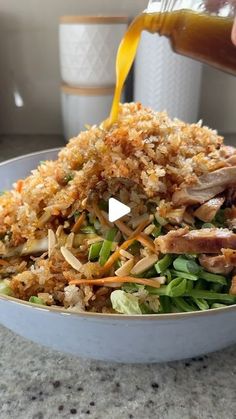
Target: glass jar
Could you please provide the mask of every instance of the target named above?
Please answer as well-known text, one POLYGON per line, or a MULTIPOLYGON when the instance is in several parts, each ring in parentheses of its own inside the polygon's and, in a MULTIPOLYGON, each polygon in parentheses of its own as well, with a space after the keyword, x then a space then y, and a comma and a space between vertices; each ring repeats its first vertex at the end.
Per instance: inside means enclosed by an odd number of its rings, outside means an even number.
POLYGON ((236 48, 232 40, 232 31, 234 19, 236 12, 236 0, 227 1, 223 0, 207 0, 203 1, 197 0, 150 0, 147 8, 144 12, 144 28, 152 33, 156 32, 169 38, 173 50, 178 53, 206 63, 225 71, 236 75, 236 48))

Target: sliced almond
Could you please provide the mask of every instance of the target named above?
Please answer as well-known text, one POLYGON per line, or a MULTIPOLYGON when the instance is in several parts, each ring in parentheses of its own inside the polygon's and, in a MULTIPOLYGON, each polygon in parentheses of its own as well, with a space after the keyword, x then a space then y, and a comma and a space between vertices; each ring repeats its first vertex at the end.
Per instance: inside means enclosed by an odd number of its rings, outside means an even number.
POLYGON ((43 237, 45 238, 39 239, 28 240, 23 246, 21 254, 24 255, 38 253, 40 253, 48 251, 48 239, 47 237, 43 237))
POLYGON ((131 253, 123 249, 119 249, 121 250, 119 251, 120 255, 126 258, 127 259, 133 259, 134 257, 131 253))
POLYGON ((145 228, 144 233, 148 235, 150 235, 153 231, 155 229, 155 225, 153 224, 151 224, 145 228))
POLYGON ((75 270, 80 271, 81 267, 82 267, 82 263, 69 251, 66 247, 62 246, 61 249, 60 249, 63 256, 69 265, 75 269, 75 270))
POLYGON ((134 265, 134 263, 133 259, 129 259, 131 260, 126 261, 122 266, 115 271, 115 275, 120 276, 122 277, 127 276, 131 273, 130 272, 134 265))
POLYGON ((97 237, 87 240, 87 244, 89 245, 93 244, 97 242, 100 242, 104 240, 102 237, 98 236, 97 237))
POLYGON ((63 226, 61 225, 59 225, 57 229, 55 235, 56 233, 56 235, 58 238, 61 234, 63 230, 63 226))
POLYGON ((158 256, 154 254, 153 255, 147 256, 142 259, 136 263, 136 264, 132 269, 130 272, 132 275, 137 275, 145 271, 154 265, 155 261, 156 263, 158 259, 158 256))
POLYGON ((48 257, 50 258, 55 247, 57 243, 56 237, 52 229, 49 229, 48 232, 48 257))
POLYGON ((166 283, 166 277, 164 276, 159 276, 161 277, 157 277, 151 278, 151 279, 156 281, 160 283, 160 285, 162 285, 166 283))
POLYGON ((74 241, 74 237, 75 235, 72 231, 68 236, 66 240, 66 242, 65 247, 70 248, 74 247, 73 246, 74 241))
POLYGON ((51 217, 51 211, 47 210, 45 210, 45 211, 39 219, 38 222, 38 227, 41 228, 48 222, 51 217))

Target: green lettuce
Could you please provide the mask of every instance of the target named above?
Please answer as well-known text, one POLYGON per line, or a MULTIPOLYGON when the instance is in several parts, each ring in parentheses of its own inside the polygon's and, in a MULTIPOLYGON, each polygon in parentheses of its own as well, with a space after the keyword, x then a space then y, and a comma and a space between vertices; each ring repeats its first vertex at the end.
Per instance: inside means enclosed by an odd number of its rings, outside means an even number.
POLYGON ((111 293, 111 300, 113 309, 120 313, 129 315, 142 314, 142 311, 139 304, 139 298, 135 296, 122 290, 116 290, 111 293))

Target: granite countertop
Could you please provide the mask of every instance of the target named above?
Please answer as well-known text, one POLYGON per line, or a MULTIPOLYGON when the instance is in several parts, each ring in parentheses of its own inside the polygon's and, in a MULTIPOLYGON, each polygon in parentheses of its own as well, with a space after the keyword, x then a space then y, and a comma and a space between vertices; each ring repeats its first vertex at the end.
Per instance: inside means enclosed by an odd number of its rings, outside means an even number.
MULTIPOLYGON (((85 360, 49 350, 19 337, 0 325, 0 419, 58 419, 62 418, 95 419, 160 419, 236 419, 235 383, 236 379, 236 346, 227 349, 219 352, 194 359, 163 364, 145 365, 134 365, 114 364, 85 360)), ((0 136, 1 160, 41 149, 62 146, 65 142, 61 136, 34 137, 14 136, 10 137, 0 136)))

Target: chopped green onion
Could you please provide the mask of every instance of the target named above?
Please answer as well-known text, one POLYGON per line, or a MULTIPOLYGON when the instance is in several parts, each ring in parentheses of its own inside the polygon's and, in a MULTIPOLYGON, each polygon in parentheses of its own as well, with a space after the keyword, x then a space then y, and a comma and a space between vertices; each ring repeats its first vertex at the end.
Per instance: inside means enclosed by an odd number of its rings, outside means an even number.
POLYGON ((204 229, 209 228, 213 228, 216 226, 214 224, 210 223, 204 223, 201 228, 204 229))
MULTIPOLYGON (((202 298, 208 300, 214 300, 217 302, 224 302, 230 304, 235 304, 236 302, 236 296, 233 296, 229 294, 219 293, 214 292, 206 290, 204 290, 192 289, 192 290, 184 292, 183 297, 189 297, 202 298)), ((166 286, 164 285, 159 288, 155 288, 148 286, 146 288, 150 295, 167 295, 169 296, 167 288, 170 284, 166 286)), ((170 282, 176 281, 176 279, 175 279, 170 282)))
POLYGON ((197 309, 194 305, 190 304, 183 299, 183 298, 180 297, 176 298, 177 297, 173 298, 173 302, 180 311, 184 312, 188 312, 197 311, 197 309))
POLYGON ((194 282, 190 280, 188 282, 187 280, 186 292, 187 292, 191 291, 194 287, 194 282))
POLYGON ((168 269, 166 271, 162 272, 162 275, 166 277, 167 281, 168 284, 172 279, 171 271, 168 269))
POLYGON ((222 292, 222 290, 224 286, 218 283, 212 283, 211 286, 211 290, 217 292, 222 292))
POLYGON ((132 293, 137 292, 140 288, 143 289, 144 289, 144 286, 142 285, 137 284, 133 283, 124 283, 121 288, 123 290, 128 293, 132 293))
POLYGON ((192 300, 193 298, 194 303, 198 306, 200 310, 205 310, 209 309, 209 305, 206 300, 201 298, 197 298, 193 297, 192 300))
POLYGON ((10 296, 13 295, 12 289, 9 286, 5 281, 6 280, 1 280, 0 283, 0 294, 6 295, 10 296))
POLYGON ((74 174, 72 173, 67 173, 69 174, 65 175, 64 180, 67 184, 68 183, 72 180, 73 180, 74 176, 74 174))
POLYGON ((149 293, 151 295, 168 296, 167 291, 167 286, 169 285, 163 285, 159 288, 155 288, 150 286, 146 286, 145 288, 149 293))
POLYGON ((166 296, 160 296, 160 308, 159 312, 162 313, 170 313, 171 311, 171 301, 170 297, 166 296))
POLYGON ((162 227, 161 225, 157 227, 156 225, 151 234, 154 238, 155 238, 159 237, 161 234, 162 227))
POLYGON ((111 250, 113 241, 117 233, 117 229, 115 228, 111 228, 107 233, 106 238, 103 242, 100 252, 99 257, 99 263, 102 267, 105 264, 108 259, 110 255, 111 250))
POLYGON ((96 233, 96 231, 94 227, 89 225, 84 227, 83 227, 80 229, 81 233, 88 234, 92 234, 96 233))
POLYGON ((193 287, 197 290, 205 290, 206 288, 206 284, 204 280, 202 279, 198 279, 195 284, 195 287, 193 287))
POLYGON ((167 254, 154 265, 156 270, 159 274, 164 272, 170 266, 173 261, 173 255, 167 254))
POLYGON ((38 304, 42 305, 46 305, 44 300, 43 299, 36 296, 31 296, 29 300, 30 303, 38 304))
POLYGON ((227 307, 227 305, 220 303, 213 303, 211 306, 211 308, 218 308, 227 307))
POLYGON ((79 217, 81 214, 81 212, 77 210, 73 213, 73 215, 75 219, 79 217))
POLYGON ((171 274, 175 277, 180 277, 191 280, 192 281, 196 281, 198 280, 198 276, 190 273, 178 271, 176 270, 170 270, 171 274))
POLYGON ((187 280, 183 278, 175 278, 167 285, 166 290, 166 294, 171 297, 178 297, 183 295, 186 291, 187 284, 187 280))
POLYGON ((199 277, 205 280, 205 281, 218 283, 222 285, 227 285, 227 281, 225 277, 221 275, 210 273, 203 270, 199 273, 199 277))
POLYGON ((229 294, 220 293, 212 292, 214 291, 202 290, 198 290, 194 289, 189 292, 190 293, 185 293, 185 296, 188 296, 198 298, 202 298, 208 300, 215 300, 227 302, 227 303, 232 304, 236 303, 236 297, 229 294))
POLYGON ((101 241, 102 242, 97 242, 92 244, 89 249, 89 252, 88 259, 91 261, 97 260, 99 256, 99 254, 101 250, 103 242, 101 241))
POLYGON ((186 259, 182 257, 179 257, 175 259, 173 263, 174 268, 178 271, 194 274, 198 274, 201 270, 201 267, 193 260, 186 259))
POLYGON ((41 160, 39 163, 39 165, 42 165, 46 163, 46 161, 45 160, 41 160))
POLYGON ((163 226, 169 223, 168 222, 168 221, 162 217, 160 216, 156 213, 155 214, 155 218, 159 225, 163 226))

